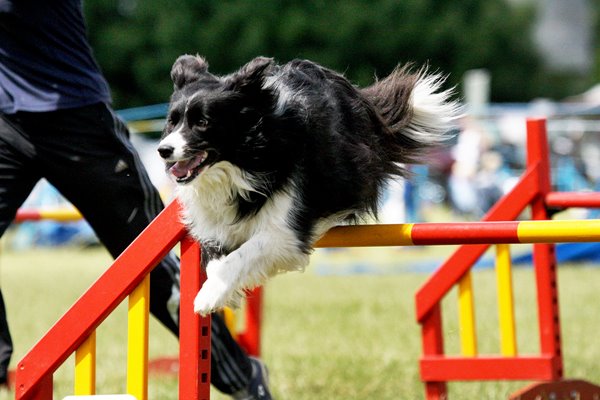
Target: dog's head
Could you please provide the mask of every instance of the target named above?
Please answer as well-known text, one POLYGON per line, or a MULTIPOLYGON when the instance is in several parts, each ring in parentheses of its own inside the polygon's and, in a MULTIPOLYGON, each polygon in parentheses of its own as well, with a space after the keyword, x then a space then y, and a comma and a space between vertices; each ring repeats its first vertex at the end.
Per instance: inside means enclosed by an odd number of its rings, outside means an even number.
POLYGON ((262 57, 256 58, 234 73, 223 77, 216 76, 208 72, 208 64, 202 57, 185 55, 178 58, 172 67, 171 75, 174 85, 174 92, 171 98, 167 119, 158 151, 165 162, 168 172, 174 176, 176 182, 180 184, 189 183, 213 165, 221 161, 226 161, 236 164, 243 163, 260 144, 261 139, 260 126, 262 118, 272 105, 272 98, 269 90, 263 88, 265 80, 273 64, 272 59, 262 57))

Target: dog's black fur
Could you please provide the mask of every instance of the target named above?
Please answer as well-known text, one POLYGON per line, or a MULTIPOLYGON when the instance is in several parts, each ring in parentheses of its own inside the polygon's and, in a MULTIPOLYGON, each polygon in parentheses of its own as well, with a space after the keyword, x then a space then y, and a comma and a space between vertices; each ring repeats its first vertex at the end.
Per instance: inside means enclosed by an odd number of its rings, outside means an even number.
MULTIPOLYGON (((272 59, 260 57, 253 60, 233 74, 221 77, 210 73, 206 62, 202 57, 182 56, 174 64, 171 74, 174 86, 167 122, 159 151, 181 185, 197 182, 216 165, 234 165, 250 183, 252 190, 238 191, 227 201, 232 202, 236 215, 231 224, 247 223, 260 214, 270 200, 279 192, 292 198, 292 206, 286 216, 286 223, 297 239, 297 251, 309 254, 315 241, 324 231, 316 226, 328 227, 347 220, 356 221, 366 215, 375 215, 385 181, 391 176, 406 176, 405 164, 418 161, 427 148, 439 143, 455 114, 457 106, 448 100, 448 92, 437 92, 442 81, 439 76, 428 76, 423 70, 412 74, 409 68, 398 68, 391 75, 367 88, 359 89, 338 73, 307 60, 297 60, 278 66, 272 59), (178 158, 173 156, 173 143, 167 137, 176 131, 184 145, 178 158), (190 162, 198 154, 202 154, 201 161, 190 162)), ((205 242, 216 241, 230 253, 243 244, 238 241, 224 243, 223 238, 205 237, 200 233, 197 238, 205 242)), ((198 185, 197 190, 203 190, 202 183, 193 183, 198 185)), ((198 224, 210 223, 206 221, 191 221, 198 224)))

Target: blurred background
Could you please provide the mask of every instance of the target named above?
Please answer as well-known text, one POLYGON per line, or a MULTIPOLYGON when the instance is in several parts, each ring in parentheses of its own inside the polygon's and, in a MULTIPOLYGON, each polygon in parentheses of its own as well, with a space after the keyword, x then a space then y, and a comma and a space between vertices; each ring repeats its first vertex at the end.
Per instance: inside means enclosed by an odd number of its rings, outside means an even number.
MULTIPOLYGON (((172 86, 169 75, 172 63, 181 54, 201 54, 208 59, 212 73, 229 74, 257 55, 270 56, 283 63, 295 58, 307 58, 343 73, 354 83, 363 87, 391 72, 397 64, 410 63, 447 75, 446 88, 454 88, 457 98, 465 104, 466 116, 459 121, 447 146, 431 156, 427 165, 413 166, 414 177, 406 182, 392 182, 383 200, 382 222, 406 222, 479 219, 501 195, 511 188, 523 170, 526 116, 548 116, 555 190, 600 190, 600 51, 600 0, 346 0, 342 1, 242 0, 86 0, 84 4, 89 36, 97 58, 111 86, 115 108, 129 121, 134 139, 153 180, 168 201, 172 187, 155 152, 172 86)), ((33 241, 55 243, 55 229, 60 229, 59 241, 72 236, 63 224, 50 223, 22 225, 21 246, 33 241)), ((43 182, 27 204, 34 206, 64 202, 43 182)), ((93 235, 82 222, 72 234, 93 242, 93 235)), ((594 216, 593 212, 578 216, 594 216)))
POLYGON ((484 69, 491 75, 489 99, 494 102, 521 102, 543 97, 559 100, 586 90, 600 77, 600 56, 594 38, 600 30, 597 11, 600 0, 347 0, 342 1, 238 0, 86 0, 84 4, 91 42, 97 57, 112 87, 116 108, 123 108, 165 102, 172 88, 167 76, 176 57, 184 53, 205 55, 213 72, 222 74, 232 72, 257 55, 271 56, 283 63, 294 58, 307 58, 339 71, 359 85, 367 85, 377 76, 384 77, 399 63, 412 62, 418 65, 429 64, 431 68, 449 75, 448 86, 463 85, 463 80, 470 69, 484 69))

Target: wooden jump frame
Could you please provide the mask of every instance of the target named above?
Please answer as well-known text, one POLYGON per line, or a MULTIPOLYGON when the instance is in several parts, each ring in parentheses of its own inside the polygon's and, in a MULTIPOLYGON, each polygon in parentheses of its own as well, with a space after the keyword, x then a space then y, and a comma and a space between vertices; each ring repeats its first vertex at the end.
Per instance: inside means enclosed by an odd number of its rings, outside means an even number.
MULTIPOLYGON (((446 381, 455 380, 524 379, 560 382, 563 374, 555 258, 553 241, 600 241, 600 221, 548 221, 548 207, 600 206, 600 197, 592 195, 551 193, 550 188, 549 164, 545 120, 528 120, 528 152, 527 169, 517 186, 491 209, 482 222, 468 223, 379 225, 335 228, 317 243, 317 247, 386 246, 471 243, 458 249, 429 279, 416 294, 417 321, 422 325, 423 356, 419 362, 428 400, 447 398, 446 381), (534 252, 541 348, 540 354, 531 356, 505 355, 480 357, 476 355, 446 356, 444 352, 440 302, 454 285, 468 286, 470 268, 492 243, 535 243, 534 252), (525 207, 530 207, 533 221, 513 222, 525 207)), ((90 339, 99 325, 126 297, 130 297, 130 311, 140 299, 147 299, 147 276, 157 263, 177 244, 181 244, 181 274, 179 399, 202 400, 210 398, 210 318, 201 318, 193 313, 193 300, 202 283, 203 273, 200 267, 200 247, 187 236, 185 228, 179 220, 180 205, 173 201, 39 341, 17 365, 15 395, 18 400, 52 400, 52 374, 74 352, 82 352, 79 360, 94 352, 90 339)), ((143 341, 128 369, 128 392, 140 400, 147 400, 147 336, 142 326, 148 322, 147 305, 141 317, 134 312, 134 318, 142 327, 130 327, 130 336, 143 341)), ((88 367, 80 374, 82 395, 94 395, 94 368, 88 367)))

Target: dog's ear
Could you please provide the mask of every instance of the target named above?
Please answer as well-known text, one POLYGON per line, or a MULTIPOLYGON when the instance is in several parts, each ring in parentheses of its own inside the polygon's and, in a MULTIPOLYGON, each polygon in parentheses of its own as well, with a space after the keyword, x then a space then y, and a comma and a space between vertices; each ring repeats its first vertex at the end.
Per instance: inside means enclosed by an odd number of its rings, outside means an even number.
POLYGON ((184 85, 199 79, 201 75, 208 71, 208 64, 204 58, 200 56, 182 55, 174 63, 171 70, 171 78, 174 85, 174 89, 181 89, 184 85))
POLYGON ((272 58, 262 57, 257 57, 245 65, 230 77, 230 87, 235 90, 243 91, 248 90, 260 90, 269 70, 274 65, 274 61, 272 58))

